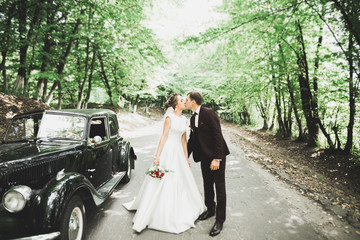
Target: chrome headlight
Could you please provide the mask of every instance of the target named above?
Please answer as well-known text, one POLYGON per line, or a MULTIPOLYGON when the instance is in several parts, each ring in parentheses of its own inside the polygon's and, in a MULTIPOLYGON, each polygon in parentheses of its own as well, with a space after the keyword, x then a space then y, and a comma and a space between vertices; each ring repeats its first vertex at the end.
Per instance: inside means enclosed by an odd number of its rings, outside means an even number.
POLYGON ((13 213, 22 211, 25 207, 27 202, 30 198, 31 194, 31 188, 27 186, 23 185, 19 186, 17 186, 12 188, 5 193, 2 200, 4 208, 8 211, 13 213))

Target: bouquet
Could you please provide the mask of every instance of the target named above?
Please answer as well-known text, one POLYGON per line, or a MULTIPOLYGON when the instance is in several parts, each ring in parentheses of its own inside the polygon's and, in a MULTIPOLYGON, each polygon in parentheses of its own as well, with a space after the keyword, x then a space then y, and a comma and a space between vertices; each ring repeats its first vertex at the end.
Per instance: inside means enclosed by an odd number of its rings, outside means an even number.
POLYGON ((163 176, 164 178, 165 173, 172 172, 173 172, 173 171, 166 169, 165 169, 158 165, 153 165, 153 166, 147 169, 146 168, 145 174, 146 174, 154 178, 159 178, 160 180, 163 176))
POLYGON ((94 146, 99 147, 97 146, 101 143, 102 139, 100 136, 96 136, 93 138, 89 138, 88 142, 88 146, 94 146))

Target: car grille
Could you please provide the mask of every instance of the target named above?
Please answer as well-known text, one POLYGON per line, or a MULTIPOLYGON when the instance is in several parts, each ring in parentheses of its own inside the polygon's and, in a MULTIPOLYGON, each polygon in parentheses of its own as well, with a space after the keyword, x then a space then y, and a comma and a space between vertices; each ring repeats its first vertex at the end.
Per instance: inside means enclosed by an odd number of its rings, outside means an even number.
POLYGON ((20 164, 19 163, 13 166, 9 166, 5 171, 0 170, 2 172, 0 176, 0 196, 2 197, 5 192, 11 187, 17 185, 26 185, 34 189, 42 188, 42 185, 56 175, 56 173, 65 167, 66 162, 64 157, 59 158, 46 159, 29 162, 30 161, 25 161, 20 164))

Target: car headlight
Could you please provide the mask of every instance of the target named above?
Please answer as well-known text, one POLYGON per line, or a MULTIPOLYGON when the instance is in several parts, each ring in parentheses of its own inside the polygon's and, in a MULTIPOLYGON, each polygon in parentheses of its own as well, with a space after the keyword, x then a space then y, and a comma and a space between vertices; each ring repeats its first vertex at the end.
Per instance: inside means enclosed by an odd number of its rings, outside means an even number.
POLYGON ((8 211, 13 213, 22 211, 25 207, 27 202, 30 198, 31 194, 31 188, 27 186, 21 185, 22 186, 17 186, 12 188, 5 193, 2 200, 4 208, 8 211))

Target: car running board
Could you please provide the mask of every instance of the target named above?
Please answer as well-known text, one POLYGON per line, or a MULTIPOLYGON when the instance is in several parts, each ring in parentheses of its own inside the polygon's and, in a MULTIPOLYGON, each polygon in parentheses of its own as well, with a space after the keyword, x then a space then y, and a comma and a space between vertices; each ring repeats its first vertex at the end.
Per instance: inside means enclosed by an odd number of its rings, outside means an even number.
POLYGON ((122 172, 120 172, 114 175, 112 179, 111 179, 105 184, 100 188, 99 188, 97 192, 99 194, 92 194, 93 196, 94 201, 96 205, 97 206, 101 205, 112 193, 113 191, 125 175, 126 173, 126 171, 122 172))

